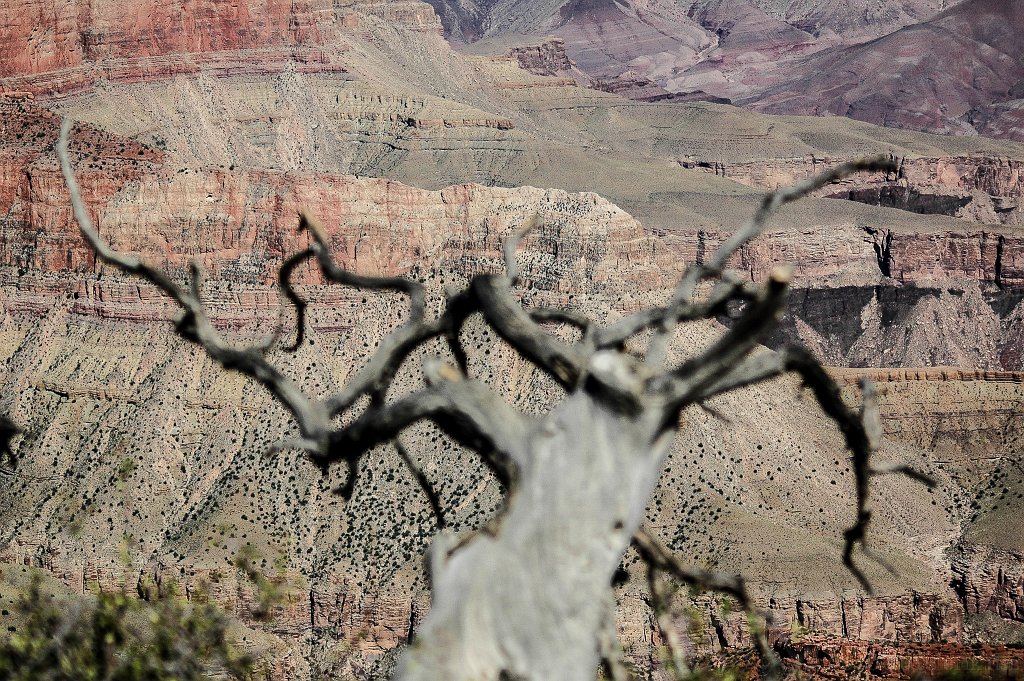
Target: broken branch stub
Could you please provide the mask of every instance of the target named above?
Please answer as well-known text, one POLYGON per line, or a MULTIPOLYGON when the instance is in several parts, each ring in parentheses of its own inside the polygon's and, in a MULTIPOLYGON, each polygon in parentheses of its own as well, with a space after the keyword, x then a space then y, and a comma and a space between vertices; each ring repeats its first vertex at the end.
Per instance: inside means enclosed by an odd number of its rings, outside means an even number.
MULTIPOLYGON (((116 251, 99 236, 82 200, 67 148, 72 123, 65 120, 56 149, 80 230, 102 263, 150 281, 182 308, 177 331, 223 366, 257 380, 291 411, 302 437, 292 442, 323 468, 345 462, 353 473, 365 451, 390 442, 416 477, 441 525, 443 504, 398 437, 405 428, 425 418, 474 452, 506 483, 508 498, 498 517, 477 533, 459 537, 440 531, 428 552, 433 603, 395 673, 403 681, 472 681, 520 677, 532 681, 591 681, 602 658, 617 678, 624 674, 608 613, 612 578, 632 542, 652 568, 702 588, 724 590, 750 610, 755 609, 742 580, 690 569, 640 527, 679 422, 680 411, 709 397, 796 371, 844 435, 857 473, 856 521, 848 531, 844 561, 866 588, 870 588, 852 560, 853 547, 864 544, 870 516, 868 497, 870 477, 886 473, 918 474, 905 467, 871 468, 870 454, 878 437, 869 398, 862 414, 847 408, 831 378, 807 350, 797 347, 774 353, 759 350, 759 342, 782 315, 791 272, 777 268, 760 287, 722 272, 730 257, 765 228, 769 216, 778 207, 851 172, 889 167, 877 161, 851 163, 767 197, 753 218, 707 262, 688 269, 668 306, 639 311, 603 329, 579 313, 543 308, 525 309, 511 290, 519 275, 515 257, 517 243, 541 221, 532 216, 504 243, 505 274, 476 274, 463 291, 451 293, 438 315, 428 317, 422 284, 397 277, 374 277, 350 273, 333 260, 328 233, 311 214, 301 214, 298 227, 310 236, 310 246, 284 261, 278 275, 283 302, 296 311, 295 348, 302 343, 306 301, 290 282, 296 267, 313 260, 326 281, 352 287, 395 291, 409 297, 409 318, 382 339, 374 353, 335 395, 315 400, 267 359, 269 346, 284 336, 282 320, 265 343, 236 349, 217 334, 199 296, 199 268, 194 268, 191 286, 181 286, 156 267, 116 251), (500 337, 565 388, 566 397, 546 414, 532 418, 517 412, 484 384, 466 376, 467 360, 458 335, 468 317, 478 312, 500 337), (745 306, 739 319, 717 341, 675 368, 662 369, 671 332, 680 322, 710 319, 737 304, 745 306), (417 349, 436 338, 446 340, 456 364, 432 357, 424 361, 424 387, 391 400, 388 390, 397 371, 417 349), (655 334, 645 359, 636 359, 622 350, 629 338, 650 328, 655 334), (549 323, 569 324, 582 332, 575 343, 562 340, 544 330, 549 323), (370 406, 343 427, 335 420, 366 396, 370 406), (711 277, 719 281, 706 300, 694 300, 698 282, 711 277)), ((756 641, 771 670, 778 668, 774 655, 761 634, 756 641)))

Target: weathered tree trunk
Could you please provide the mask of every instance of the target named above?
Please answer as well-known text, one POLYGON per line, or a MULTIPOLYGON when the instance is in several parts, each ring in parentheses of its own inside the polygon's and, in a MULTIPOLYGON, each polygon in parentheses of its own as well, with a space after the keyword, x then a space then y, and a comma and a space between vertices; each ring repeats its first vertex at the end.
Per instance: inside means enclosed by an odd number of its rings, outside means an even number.
POLYGON ((524 433, 519 480, 496 529, 481 532, 459 547, 457 538, 440 534, 431 550, 432 607, 399 669, 397 678, 406 681, 526 679, 533 681, 593 681, 599 661, 598 643, 604 627, 613 627, 612 576, 639 525, 660 473, 673 431, 664 432, 662 412, 654 408, 635 414, 616 412, 581 389, 570 396, 529 433, 524 433))
MULTIPOLYGON (((517 276, 515 246, 540 220, 529 220, 505 242, 506 275, 477 274, 464 291, 450 295, 440 316, 427 318, 423 285, 410 279, 356 275, 338 266, 330 255, 328 236, 313 217, 303 214, 298 225, 311 236, 311 246, 284 261, 280 273, 281 292, 297 314, 294 350, 302 343, 306 303, 291 286, 290 276, 300 264, 315 258, 325 279, 342 285, 398 292, 410 298, 410 317, 381 341, 375 353, 339 392, 325 399, 312 398, 267 359, 267 352, 283 335, 283 318, 267 341, 244 349, 231 346, 216 330, 202 305, 199 265, 193 265, 187 288, 138 258, 114 251, 94 228, 75 179, 68 150, 71 122, 63 121, 57 150, 79 229, 102 261, 151 282, 182 307, 177 333, 203 347, 221 365, 258 381, 290 410, 302 436, 287 445, 302 448, 321 467, 347 462, 352 475, 340 493, 351 491, 359 458, 378 443, 393 442, 436 508, 438 497, 396 439, 404 428, 421 419, 431 419, 453 438, 474 449, 510 486, 505 510, 487 527, 464 538, 440 534, 429 551, 434 603, 398 670, 399 681, 591 681, 602 653, 617 670, 611 577, 632 540, 652 570, 666 570, 686 583, 732 595, 744 608, 753 609, 740 577, 719 575, 685 565, 638 527, 658 479, 680 412, 689 405, 791 371, 799 373, 825 412, 836 421, 851 451, 857 491, 856 522, 845 534, 844 563, 869 591, 870 585, 851 559, 856 545, 863 544, 871 516, 867 492, 871 476, 900 472, 929 483, 929 479, 905 466, 872 467, 870 457, 881 431, 868 389, 860 414, 847 408, 834 381, 806 348, 794 347, 775 353, 753 354, 760 340, 782 315, 790 271, 771 271, 763 286, 752 286, 724 269, 740 248, 760 233, 774 210, 854 171, 896 171, 889 159, 847 163, 766 197, 756 214, 706 261, 687 268, 668 306, 641 310, 603 328, 571 310, 523 307, 511 291, 517 276), (471 376, 459 335, 467 317, 478 312, 500 336, 564 388, 569 396, 542 419, 523 417, 471 376), (664 367, 669 338, 679 322, 715 318, 731 306, 743 304, 743 312, 719 339, 677 367, 664 367), (425 389, 388 400, 392 379, 414 349, 436 338, 446 339, 455 367, 436 357, 424 362, 425 389), (653 336, 643 362, 624 351, 628 340, 648 330, 653 336), (579 341, 568 343, 547 332, 544 323, 566 324, 580 330, 579 341), (342 428, 335 421, 366 396, 370 407, 342 428), (697 284, 709 278, 717 282, 705 300, 696 299, 697 284)), ((761 653, 777 671, 776 659, 763 635, 755 638, 761 653)))

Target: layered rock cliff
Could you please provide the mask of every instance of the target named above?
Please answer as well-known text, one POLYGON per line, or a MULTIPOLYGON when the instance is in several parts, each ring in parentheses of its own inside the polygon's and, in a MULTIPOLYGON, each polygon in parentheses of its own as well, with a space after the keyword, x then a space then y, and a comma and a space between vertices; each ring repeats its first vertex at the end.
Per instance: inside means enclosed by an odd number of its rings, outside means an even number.
MULTIPOLYGON (((330 493, 347 474, 336 470, 326 480, 295 452, 263 453, 292 431, 287 416, 268 396, 222 371, 170 333, 174 311, 152 289, 99 267, 76 233, 51 152, 59 112, 77 117, 73 149, 89 207, 111 243, 147 256, 180 278, 192 258, 208 273, 203 293, 215 323, 239 343, 269 331, 281 305, 271 283, 281 258, 308 243, 293 231, 299 207, 324 218, 337 259, 355 271, 416 276, 428 283, 434 301, 473 272, 500 266, 500 239, 528 215, 539 212, 545 225, 522 249, 525 303, 565 305, 605 320, 641 306, 663 303, 685 263, 705 258, 758 203, 763 188, 804 176, 827 160, 890 150, 905 161, 899 178, 871 178, 829 189, 865 202, 816 198, 789 209, 732 264, 755 280, 781 260, 796 264, 798 285, 777 342, 799 337, 832 363, 870 367, 957 365, 961 381, 890 379, 882 412, 890 442, 880 456, 927 466, 943 483, 932 496, 900 480, 878 486, 875 543, 900 575, 865 564, 881 595, 864 598, 838 562, 852 488, 839 436, 814 409, 793 409, 800 387, 788 380, 729 397, 688 418, 648 520, 682 556, 750 574, 760 600, 778 613, 777 637, 795 626, 839 637, 926 642, 967 639, 977 614, 949 584, 955 569, 944 551, 960 540, 961 524, 978 522, 968 540, 990 547, 993 528, 1007 528, 1004 483, 987 450, 1011 461, 1019 386, 996 371, 1021 369, 1024 264, 1018 228, 1021 147, 890 133, 866 125, 765 117, 710 104, 643 105, 575 86, 557 44, 516 54, 544 76, 522 72, 512 58, 465 57, 446 51, 430 9, 418 3, 356 2, 329 7, 266 7, 267 22, 246 32, 247 10, 183 30, 167 47, 130 55, 132 39, 171 29, 142 19, 111 27, 90 15, 74 19, 99 31, 78 65, 47 62, 31 40, 7 49, 37 60, 3 82, 39 96, 3 97, 0 148, 0 268, 4 409, 26 426, 15 471, 2 470, 0 541, 5 562, 44 566, 76 590, 115 583, 125 572, 117 554, 130 546, 130 577, 142 595, 169 583, 213 582, 214 597, 245 619, 255 606, 230 561, 247 542, 284 561, 292 592, 269 626, 298 665, 281 671, 300 678, 339 661, 333 673, 364 678, 379 674, 425 613, 427 594, 419 557, 436 528, 425 500, 391 451, 382 447, 366 460, 349 504, 330 493), (935 194, 941 201, 905 201, 901 208, 967 203, 927 216, 894 209, 882 189, 935 194), (681 167, 678 159, 712 159, 722 167, 681 167)), ((326 287, 306 269, 298 277, 311 301, 309 343, 293 356, 277 351, 274 359, 318 395, 338 387, 405 311, 395 299, 326 287)), ((467 454, 426 426, 409 434, 409 448, 437 483, 455 531, 471 531, 494 513, 498 483, 467 454)), ((466 335, 474 371, 525 412, 540 410, 558 396, 552 386, 478 325, 466 335)), ((629 556, 619 626, 633 659, 656 668, 658 642, 634 556, 629 556)), ((702 603, 705 639, 691 631, 700 653, 749 642, 741 615, 722 619, 719 604, 702 603)), ((727 318, 682 333, 674 357, 698 347, 730 322, 727 318)), ((1013 592, 979 576, 977 601, 1005 603, 1013 592)), ((577 3, 573 17, 611 10, 606 3, 577 3)), ((419 381, 415 357, 398 382, 402 390, 419 381)), ((974 572, 998 575, 996 554, 974 572)))
MULTIPOLYGON (((953 216, 984 224, 1007 224, 1018 225, 1024 223, 1024 165, 1016 159, 984 156, 944 156, 940 157, 904 157, 892 159, 900 165, 897 174, 872 178, 856 178, 821 190, 818 195, 849 200, 924 214, 953 216)), ((727 163, 686 158, 679 161, 683 167, 701 170, 754 187, 773 189, 795 183, 848 159, 811 156, 791 159, 767 159, 727 163)))
POLYGON ((1024 572, 1021 568, 1024 558, 1020 552, 982 545, 966 544, 959 548, 954 558, 953 567, 956 578, 956 588, 961 592, 967 613, 971 615, 990 613, 1002 619, 1020 623, 1024 621, 1024 572))
MULTIPOLYGON (((262 452, 290 430, 285 416, 269 397, 222 373, 172 335, 163 321, 174 313, 151 289, 102 270, 77 239, 46 140, 32 135, 9 161, 5 176, 5 379, 11 387, 5 409, 26 426, 17 470, 9 473, 3 531, 5 561, 45 567, 76 589, 115 583, 123 572, 110 539, 130 545, 140 593, 176 579, 190 589, 201 580, 212 581, 214 596, 243 618, 253 600, 231 571, 230 558, 247 543, 288 556, 295 592, 277 613, 273 626, 279 637, 311 646, 303 670, 317 663, 328 641, 357 641, 349 672, 384 663, 387 652, 406 640, 425 608, 419 557, 433 526, 425 503, 386 450, 367 461, 353 501, 346 505, 329 492, 338 479, 323 480, 299 455, 277 455, 274 465, 260 464, 262 452)), ((677 253, 616 207, 593 195, 461 186, 430 192, 383 180, 266 171, 168 168, 162 153, 85 128, 76 131, 75 152, 87 198, 103 233, 116 246, 143 254, 179 275, 193 257, 203 264, 209 279, 205 292, 214 320, 242 340, 268 328, 278 304, 268 284, 282 255, 306 244, 292 230, 300 206, 326 217, 338 260, 357 271, 417 274, 438 287, 499 263, 499 240, 526 215, 539 211, 546 225, 523 254, 528 303, 569 305, 604 317, 659 300, 674 283, 677 253), (117 176, 115 161, 138 157, 138 172, 117 176)), ((821 415, 784 415, 770 437, 752 435, 758 417, 740 396, 721 406, 751 423, 723 430, 709 417, 698 417, 681 441, 650 519, 686 556, 746 566, 761 575, 774 560, 804 568, 777 597, 782 618, 809 611, 805 579, 822 595, 814 603, 825 613, 838 554, 835 543, 847 516, 843 505, 808 508, 778 525, 793 510, 792 491, 774 477, 796 441, 820 429, 821 415), (780 542, 749 542, 772 526, 780 542), (691 484, 698 493, 681 500, 674 490, 691 484)), ((402 311, 390 301, 320 286, 310 272, 303 273, 311 308, 310 343, 295 359, 280 355, 280 361, 315 392, 336 386, 402 311)), ((467 455, 423 428, 409 438, 451 503, 451 523, 466 530, 482 522, 497 503, 497 486, 467 455)), ((474 329, 468 339, 477 369, 523 410, 535 410, 555 396, 539 377, 486 334, 474 329)), ((906 613, 897 596, 839 607, 862 636, 887 637, 885 623, 906 619, 896 630, 931 641, 933 616, 906 613)), ((904 513, 921 519, 910 525, 939 547, 953 528, 938 507, 903 508, 901 483, 882 493, 895 514, 878 526, 885 536, 902 537, 904 513)), ((873 574, 890 591, 932 588, 928 555, 902 553, 897 539, 886 549, 904 570, 898 584, 873 574)), ((788 475, 810 475, 842 453, 837 433, 823 442, 796 444, 806 452, 788 475)), ((793 385, 763 388, 756 402, 780 416, 793 385)), ((829 495, 847 475, 839 468, 833 477, 804 482, 829 495)), ((651 630, 641 618, 636 641, 651 641, 651 630)), ((726 640, 743 642, 743 627, 737 622, 726 640)), ((25 108, 22 116, 49 123, 48 115, 25 108)), ((839 619, 819 618, 817 627, 834 630, 839 619)), ((948 608, 937 600, 922 608, 948 608)))
POLYGON ((217 1, 190 3, 187 9, 173 3, 152 3, 129 7, 117 2, 87 2, 76 0, 42 0, 25 5, 8 0, 0 8, 0 90, 61 96, 90 87, 98 82, 136 82, 210 70, 221 75, 275 73, 289 66, 314 72, 345 71, 338 49, 338 36, 363 30, 363 23, 373 16, 411 29, 432 32, 441 31, 437 17, 425 4, 414 1, 351 0, 335 4, 315 1, 298 3, 244 2, 228 7, 217 1))

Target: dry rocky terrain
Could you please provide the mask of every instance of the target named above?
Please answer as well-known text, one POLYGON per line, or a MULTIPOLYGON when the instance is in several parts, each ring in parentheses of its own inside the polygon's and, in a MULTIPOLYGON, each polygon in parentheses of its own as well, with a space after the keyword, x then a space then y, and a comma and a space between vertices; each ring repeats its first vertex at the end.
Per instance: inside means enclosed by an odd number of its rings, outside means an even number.
MULTIPOLYGON (((207 580, 216 599, 247 622, 255 602, 231 560, 248 543, 286 575, 292 590, 268 626, 253 622, 248 634, 271 651, 279 677, 381 677, 430 604, 420 556, 436 529, 427 502, 393 451, 382 447, 365 460, 350 502, 330 493, 346 472, 322 475, 298 453, 269 449, 293 430, 285 413, 267 394, 215 365, 171 332, 174 310, 150 288, 99 266, 76 232, 52 148, 61 114, 77 119, 72 148, 86 200, 105 238, 182 276, 193 258, 206 270, 205 298, 217 325, 242 343, 268 332, 281 304, 272 284, 280 260, 308 243, 294 231, 300 207, 324 219, 338 261, 355 271, 421 277, 437 305, 445 288, 498 265, 501 239, 534 213, 544 224, 523 246, 526 304, 567 306, 605 320, 666 300, 682 267, 709 252, 753 211, 764 192, 846 159, 881 153, 900 159, 897 174, 849 179, 785 210, 732 264, 756 281, 777 262, 793 262, 798 276, 788 315, 769 346, 799 338, 831 365, 856 400, 856 379, 868 375, 881 385, 886 459, 920 465, 941 480, 934 493, 895 478, 877 486, 873 544, 896 571, 863 562, 879 593, 866 597, 839 563, 842 532, 852 518, 852 480, 839 434, 789 379, 749 389, 687 415, 648 519, 686 560, 747 573, 761 603, 777 614, 772 634, 801 670, 840 679, 852 666, 876 678, 903 678, 977 655, 970 644, 1024 641, 1024 540, 1017 521, 1024 497, 1024 229, 1024 145, 978 137, 942 137, 847 120, 763 115, 708 101, 635 101, 589 86, 593 67, 572 54, 589 18, 621 10, 610 2, 574 2, 560 42, 506 42, 500 52, 453 50, 442 31, 457 20, 463 38, 531 31, 565 6, 536 7, 537 14, 465 3, 439 12, 420 2, 252 3, 196 3, 186 23, 167 4, 131 10, 116 2, 0 1, 0 252, 2 409, 24 426, 15 469, 0 469, 0 554, 6 579, 28 566, 43 567, 74 593, 114 584, 126 574, 142 597, 207 580), (515 14, 517 24, 481 22, 484 11, 515 14)), ((405 311, 392 297, 323 285, 310 269, 299 277, 311 302, 308 339, 298 352, 274 357, 316 395, 341 385, 405 311)), ((850 25, 844 3, 772 3, 763 1, 666 8, 657 29, 704 49, 702 21, 754 12, 784 37, 815 25, 820 41, 844 46, 938 14, 942 3, 905 3, 903 12, 871 11, 850 25)), ((453 530, 469 533, 493 514, 501 494, 497 480, 465 452, 426 425, 408 434, 407 445, 441 493, 453 530)), ((473 369, 523 411, 540 411, 558 397, 556 388, 483 328, 472 323, 465 332, 473 369)), ((634 555, 624 565, 634 576, 619 589, 619 631, 632 662, 658 675, 660 641, 634 555)), ((695 627, 681 607, 676 623, 702 654, 746 645, 745 618, 698 599, 705 627, 695 627)), ((673 357, 691 352, 731 322, 726 318, 680 332, 673 357)), ((419 381, 415 357, 398 380, 402 391, 419 381)), ((1013 663, 1016 651, 999 646, 992 655, 1013 663)))
POLYGON ((470 54, 512 54, 531 71, 571 77, 582 84, 642 101, 729 101, 761 112, 842 116, 886 126, 938 133, 1024 140, 1024 71, 1019 37, 1024 27, 1024 5, 1018 0, 923 1, 888 3, 866 0, 797 1, 745 0, 695 0, 678 4, 661 0, 576 0, 571 2, 435 0, 448 34, 470 54), (541 45, 564 56, 537 61, 533 48, 541 45))

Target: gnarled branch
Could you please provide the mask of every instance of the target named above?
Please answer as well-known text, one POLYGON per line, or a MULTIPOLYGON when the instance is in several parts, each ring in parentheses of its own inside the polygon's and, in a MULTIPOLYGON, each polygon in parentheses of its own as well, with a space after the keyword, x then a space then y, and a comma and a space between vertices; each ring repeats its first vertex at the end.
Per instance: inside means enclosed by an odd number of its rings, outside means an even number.
MULTIPOLYGON (((699 282, 704 278, 721 276, 727 263, 740 248, 764 231, 771 216, 782 206, 802 198, 831 183, 858 172, 894 172, 898 169, 892 158, 878 157, 843 163, 793 186, 781 188, 766 195, 756 212, 748 222, 728 238, 705 263, 696 263, 687 268, 674 293, 669 309, 674 311, 682 303, 691 299, 699 282)), ((664 362, 669 336, 680 319, 673 314, 664 317, 651 342, 647 355, 647 362, 658 367, 664 362)))
MULTIPOLYGON (((735 599, 740 607, 750 615, 758 618, 767 624, 769 620, 769 615, 759 610, 753 602, 747 591, 744 579, 739 575, 727 575, 689 566, 678 559, 646 528, 640 528, 634 536, 633 543, 641 557, 648 565, 672 575, 684 583, 703 591, 710 591, 725 594, 735 599)), ((766 679, 777 679, 781 674, 782 668, 780 660, 767 641, 766 626, 755 631, 752 626, 751 636, 762 659, 766 679)))
POLYGON ((239 349, 228 345, 212 325, 199 298, 199 268, 193 262, 191 287, 187 289, 174 282, 162 271, 137 258, 117 253, 96 231, 82 199, 80 189, 72 168, 68 150, 68 141, 72 125, 68 118, 62 124, 56 150, 64 178, 67 185, 75 218, 83 235, 101 260, 125 272, 139 276, 155 285, 181 306, 183 313, 177 324, 178 333, 201 346, 211 357, 226 369, 238 371, 260 382, 286 406, 295 418, 305 439, 314 442, 322 442, 329 427, 329 420, 323 409, 316 403, 308 399, 295 384, 269 362, 264 355, 266 347, 262 345, 239 349))
POLYGON ((520 466, 526 462, 528 453, 524 448, 524 439, 530 428, 528 418, 515 411, 485 386, 477 381, 462 378, 453 367, 444 368, 427 364, 425 368, 431 381, 426 388, 379 407, 368 410, 346 427, 331 434, 328 447, 321 453, 311 454, 312 460, 323 468, 337 461, 354 461, 374 446, 390 440, 411 424, 423 419, 430 419, 456 440, 479 452, 506 486, 515 481, 520 466))
POLYGON ((729 371, 757 346, 765 331, 775 325, 783 312, 791 271, 777 267, 770 275, 766 284, 747 308, 739 320, 718 340, 696 357, 692 358, 670 372, 654 380, 653 387, 657 390, 663 390, 670 413, 696 400, 709 386, 729 371))
POLYGON ((426 496, 432 511, 437 521, 438 529, 443 529, 447 526, 438 494, 420 467, 403 445, 398 437, 394 437, 393 444, 396 450, 426 496))
POLYGON ((574 389, 585 369, 586 355, 576 346, 571 346, 545 332, 515 300, 511 294, 509 278, 495 275, 482 275, 473 279, 470 285, 479 303, 480 312, 499 335, 522 354, 548 373, 567 390, 574 389))

